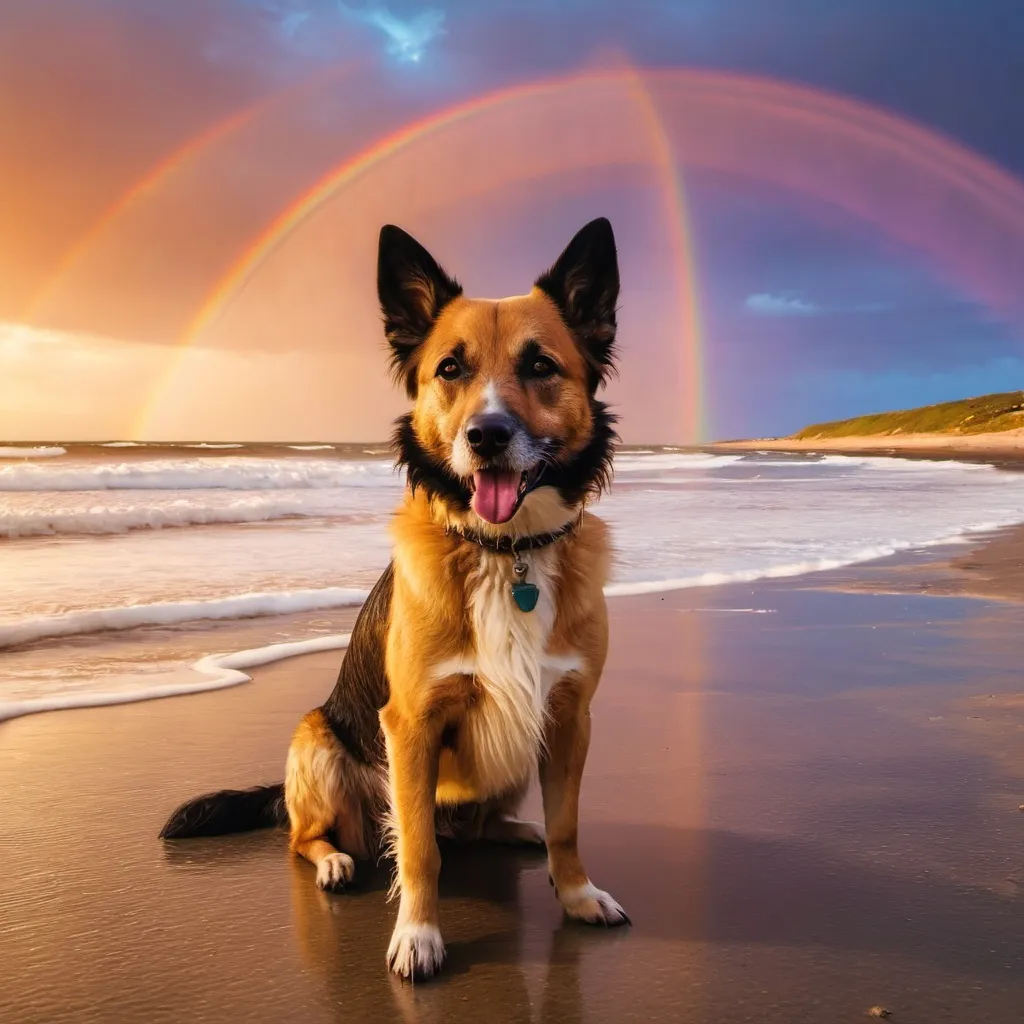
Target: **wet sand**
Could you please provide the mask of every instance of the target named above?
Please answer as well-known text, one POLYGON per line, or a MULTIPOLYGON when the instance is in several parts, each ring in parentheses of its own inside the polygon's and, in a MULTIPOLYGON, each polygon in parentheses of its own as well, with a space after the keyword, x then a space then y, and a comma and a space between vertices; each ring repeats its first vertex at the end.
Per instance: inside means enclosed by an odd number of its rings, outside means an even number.
POLYGON ((1024 702, 1020 695, 1021 612, 1018 605, 963 598, 840 592, 853 571, 788 581, 613 600, 612 653, 594 712, 594 738, 584 788, 580 843, 590 874, 631 913, 633 928, 607 932, 565 922, 548 885, 544 856, 486 847, 444 851, 442 918, 450 962, 438 980, 411 988, 389 978, 383 962, 395 908, 385 902, 386 869, 363 866, 353 891, 332 896, 316 891, 311 866, 289 858, 279 831, 163 845, 155 835, 174 804, 206 789, 280 780, 288 737, 299 715, 325 698, 341 655, 311 655, 260 669, 251 685, 188 697, 27 717, 0 724, 0 785, 5 794, 0 843, 0 1021, 24 1023, 60 1021, 630 1021, 858 1021, 875 1005, 889 1008, 897 1022, 1018 1022, 1024 1001, 1024 786, 1024 702))
POLYGON ((1003 601, 1024 602, 1024 524, 977 538, 968 545, 927 549, 910 557, 900 556, 829 574, 814 584, 871 593, 927 594, 933 596, 966 596, 1003 601), (944 552, 944 557, 936 557, 939 551, 944 552))

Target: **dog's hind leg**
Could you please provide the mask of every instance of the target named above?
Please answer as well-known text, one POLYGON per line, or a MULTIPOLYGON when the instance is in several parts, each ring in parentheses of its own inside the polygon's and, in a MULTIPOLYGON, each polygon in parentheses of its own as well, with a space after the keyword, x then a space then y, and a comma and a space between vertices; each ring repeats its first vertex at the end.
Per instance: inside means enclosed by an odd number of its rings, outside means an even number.
POLYGON ((436 819, 438 835, 465 844, 481 841, 502 845, 523 846, 543 846, 545 842, 543 826, 536 822, 521 819, 516 815, 528 789, 527 781, 503 794, 485 800, 438 808, 436 819))
POLYGON ((480 838, 486 841, 504 845, 533 846, 543 846, 545 842, 544 827, 538 823, 521 819, 516 815, 529 787, 525 781, 521 786, 500 797, 488 801, 480 838))
POLYGON ((306 714, 296 730, 288 754, 285 784, 285 798, 291 830, 290 844, 292 851, 314 864, 317 870, 316 882, 321 889, 337 889, 352 881, 355 869, 354 857, 367 858, 376 844, 373 809, 379 798, 377 791, 381 784, 375 772, 353 759, 331 730, 322 712, 318 709, 306 714), (337 839, 337 847, 328 839, 331 834, 337 839))

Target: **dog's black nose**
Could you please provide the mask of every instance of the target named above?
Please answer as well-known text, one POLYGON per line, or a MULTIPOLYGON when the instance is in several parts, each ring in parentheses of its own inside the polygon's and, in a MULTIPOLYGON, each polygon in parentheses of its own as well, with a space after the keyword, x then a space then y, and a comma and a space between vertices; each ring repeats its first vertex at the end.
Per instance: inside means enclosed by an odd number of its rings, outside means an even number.
POLYGON ((484 458, 490 458, 502 454, 510 444, 516 429, 515 421, 508 415, 501 413, 483 413, 474 416, 469 420, 466 430, 466 439, 475 454, 484 458))

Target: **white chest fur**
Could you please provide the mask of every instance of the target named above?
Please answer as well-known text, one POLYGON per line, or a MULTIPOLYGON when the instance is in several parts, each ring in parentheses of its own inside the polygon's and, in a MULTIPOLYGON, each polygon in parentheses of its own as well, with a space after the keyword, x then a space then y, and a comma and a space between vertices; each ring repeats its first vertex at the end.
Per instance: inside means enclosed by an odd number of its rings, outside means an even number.
POLYGON ((477 777, 486 795, 495 795, 523 781, 533 769, 542 745, 547 697, 552 684, 565 673, 580 668, 579 660, 568 656, 551 657, 545 654, 554 621, 556 588, 554 552, 541 550, 523 555, 529 567, 527 580, 539 588, 538 604, 532 612, 521 612, 512 597, 512 558, 484 551, 473 585, 470 607, 474 648, 472 657, 437 666, 435 674, 457 672, 474 675, 481 689, 481 699, 467 715, 465 726, 470 735, 477 777))

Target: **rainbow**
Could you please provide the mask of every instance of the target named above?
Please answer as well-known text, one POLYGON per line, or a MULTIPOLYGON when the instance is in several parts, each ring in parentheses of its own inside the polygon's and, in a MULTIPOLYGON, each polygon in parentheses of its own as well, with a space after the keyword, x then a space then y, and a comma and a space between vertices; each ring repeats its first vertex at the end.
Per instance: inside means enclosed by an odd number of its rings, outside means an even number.
MULTIPOLYGON (((243 288, 257 270, 288 236, 342 188, 371 171, 378 164, 416 142, 439 130, 507 105, 542 96, 574 84, 620 80, 639 93, 634 72, 617 71, 612 73, 590 73, 554 80, 524 84, 477 97, 406 125, 395 132, 377 140, 365 149, 332 169, 278 214, 251 242, 217 283, 185 331, 182 340, 185 345, 193 343, 213 325, 222 311, 243 288)), ((649 96, 643 101, 651 107, 649 96)))
POLYGON ((176 171, 217 143, 231 136, 276 107, 283 106, 354 72, 359 65, 347 64, 330 67, 291 86, 274 92, 216 122, 187 140, 152 167, 115 201, 66 249, 49 275, 29 299, 20 317, 21 323, 31 323, 57 290, 62 280, 80 263, 95 244, 116 226, 119 219, 134 206, 155 192, 176 171))
POLYGON ((675 243, 687 392, 687 438, 700 438, 703 416, 701 403, 704 344, 686 199, 673 148, 673 139, 686 167, 728 170, 814 198, 875 226, 881 235, 933 258, 945 274, 989 305, 1024 317, 1024 302, 1008 268, 1019 246, 1024 257, 1024 187, 1017 179, 959 144, 895 115, 843 97, 766 79, 694 70, 641 70, 618 67, 517 85, 454 106, 401 128, 330 170, 278 214, 228 267, 184 332, 179 356, 149 405, 138 429, 145 434, 154 405, 168 387, 190 346, 204 338, 283 242, 333 197, 435 135, 451 145, 450 129, 478 118, 486 132, 488 121, 517 104, 551 104, 570 95, 584 103, 586 89, 613 86, 631 96, 646 125, 647 152, 618 156, 613 144, 590 164, 649 163, 663 176, 675 243))
POLYGON ((682 171, 677 166, 675 155, 660 110, 642 76, 633 72, 629 79, 640 108, 644 114, 655 150, 656 163, 665 184, 666 212, 674 246, 677 290, 682 328, 680 383, 679 394, 683 396, 681 407, 683 411, 682 437, 696 442, 707 437, 703 403, 704 383, 703 348, 704 336, 701 322, 694 242, 682 171))
MULTIPOLYGON (((649 158, 662 179, 675 258, 675 274, 680 305, 682 364, 679 371, 683 390, 681 436, 699 440, 704 434, 702 407, 702 343, 692 240, 683 184, 658 107, 638 71, 625 67, 612 72, 589 72, 562 79, 525 84, 480 97, 421 119, 377 141, 324 176, 285 209, 253 240, 215 287, 182 335, 185 350, 208 332, 226 308, 285 239, 343 187, 371 171, 376 165, 430 134, 501 106, 544 96, 551 91, 592 82, 624 83, 647 125, 652 151, 649 158)), ((163 385, 144 411, 136 432, 143 436, 163 385)), ((173 378, 180 369, 184 354, 169 369, 166 380, 173 378)))

